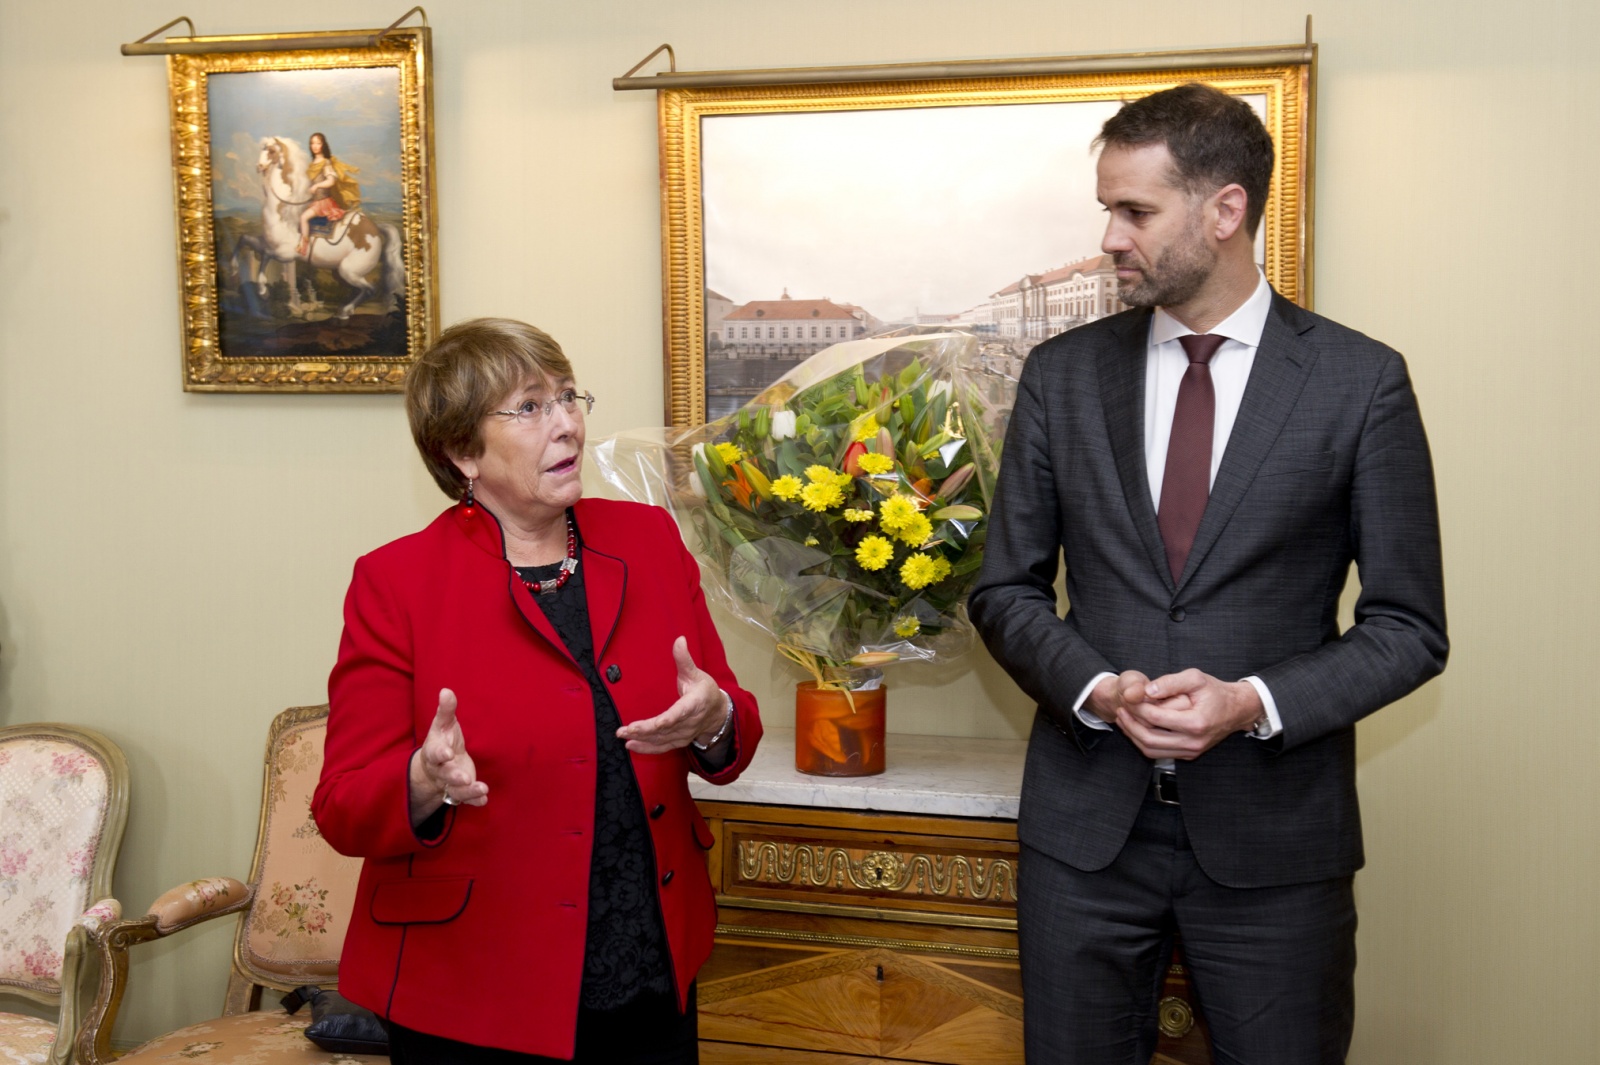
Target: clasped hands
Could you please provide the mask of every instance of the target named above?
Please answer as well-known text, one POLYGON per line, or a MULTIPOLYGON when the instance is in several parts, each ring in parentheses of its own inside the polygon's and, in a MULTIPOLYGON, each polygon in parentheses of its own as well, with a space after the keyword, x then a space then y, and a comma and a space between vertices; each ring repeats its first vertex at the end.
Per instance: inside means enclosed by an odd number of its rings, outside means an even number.
POLYGON ((1104 677, 1091 692, 1086 704, 1095 716, 1121 730, 1148 759, 1194 760, 1233 733, 1252 729, 1265 712, 1258 691, 1247 681, 1225 682, 1193 668, 1153 679, 1138 671, 1127 671, 1115 677, 1104 677))
MULTIPOLYGON (((484 806, 488 801, 489 785, 479 779, 456 714, 457 698, 449 688, 440 689, 438 708, 423 743, 411 760, 409 774, 410 813, 413 825, 419 824, 443 805, 484 806)), ((728 705, 714 678, 696 665, 687 648, 686 638, 679 636, 673 646, 679 698, 659 715, 622 726, 617 733, 631 752, 658 754, 684 747, 695 739, 707 744, 723 725, 728 705)))

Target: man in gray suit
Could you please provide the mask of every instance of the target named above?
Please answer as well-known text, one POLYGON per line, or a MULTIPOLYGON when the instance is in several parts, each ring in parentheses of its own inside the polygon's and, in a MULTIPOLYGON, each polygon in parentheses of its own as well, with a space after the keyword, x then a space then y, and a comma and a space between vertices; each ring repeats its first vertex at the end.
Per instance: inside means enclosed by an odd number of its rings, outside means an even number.
POLYGON ((1155 1043, 1156 1000, 1174 934, 1179 933, 1218 1063, 1343 1062, 1352 1030, 1355 912, 1351 879, 1363 860, 1355 781, 1356 722, 1441 672, 1447 653, 1437 510, 1428 444, 1402 357, 1382 344, 1295 306, 1272 291, 1254 263, 1253 246, 1273 167, 1272 140, 1246 103, 1193 83, 1129 103, 1102 128, 1097 194, 1110 216, 1102 249, 1114 257, 1122 300, 1134 308, 1043 342, 1026 361, 1009 430, 982 571, 969 612, 994 656, 1038 706, 1022 791, 1019 919, 1029 1061, 1042 1063, 1148 1063, 1155 1043), (1338 604, 1352 561, 1362 583, 1353 627, 1339 631, 1338 604), (1069 610, 1058 617, 1054 586, 1062 562, 1069 610))

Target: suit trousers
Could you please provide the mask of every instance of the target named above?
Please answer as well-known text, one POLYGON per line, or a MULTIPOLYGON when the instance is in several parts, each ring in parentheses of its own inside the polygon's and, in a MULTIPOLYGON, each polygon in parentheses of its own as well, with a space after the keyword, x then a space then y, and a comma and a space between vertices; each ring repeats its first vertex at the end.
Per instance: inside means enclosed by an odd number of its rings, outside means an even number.
POLYGON ((1148 1065, 1156 1046, 1158 1000, 1175 933, 1180 935, 1197 1003, 1210 1028, 1215 1065, 1332 1065, 1344 1062, 1353 1029, 1356 918, 1351 877, 1280 887, 1240 889, 1221 886, 1204 873, 1191 850, 1180 809, 1146 798, 1125 847, 1106 869, 1082 872, 1027 845, 1020 856, 1018 920, 1025 1009, 1026 1060, 1035 1065, 1148 1065))

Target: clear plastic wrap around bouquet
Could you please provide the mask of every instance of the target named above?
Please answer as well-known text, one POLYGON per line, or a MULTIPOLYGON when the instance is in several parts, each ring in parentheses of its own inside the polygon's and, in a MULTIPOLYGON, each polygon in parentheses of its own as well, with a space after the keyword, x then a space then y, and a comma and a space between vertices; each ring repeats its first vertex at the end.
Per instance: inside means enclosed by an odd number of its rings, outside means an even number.
POLYGON ((701 562, 706 592, 736 615, 772 635, 781 653, 807 670, 822 687, 856 686, 850 674, 901 659, 928 660, 960 654, 973 641, 963 602, 979 570, 1002 440, 1016 390, 1007 359, 991 368, 974 337, 961 332, 851 341, 817 352, 733 414, 695 429, 620 434, 592 446, 591 466, 616 494, 672 508, 701 562))

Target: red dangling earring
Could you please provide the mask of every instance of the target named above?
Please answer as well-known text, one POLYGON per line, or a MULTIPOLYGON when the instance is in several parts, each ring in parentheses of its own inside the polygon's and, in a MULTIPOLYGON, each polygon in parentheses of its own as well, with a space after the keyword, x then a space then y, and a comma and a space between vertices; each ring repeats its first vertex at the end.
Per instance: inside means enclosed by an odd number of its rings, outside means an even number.
POLYGON ((464 503, 463 517, 468 518, 473 517, 475 513, 474 486, 474 480, 469 477, 464 503))

